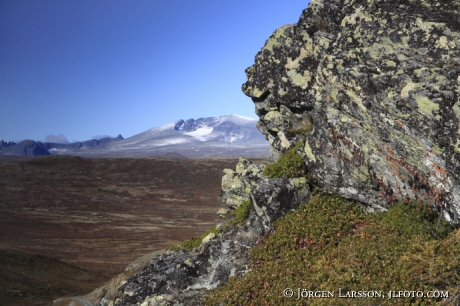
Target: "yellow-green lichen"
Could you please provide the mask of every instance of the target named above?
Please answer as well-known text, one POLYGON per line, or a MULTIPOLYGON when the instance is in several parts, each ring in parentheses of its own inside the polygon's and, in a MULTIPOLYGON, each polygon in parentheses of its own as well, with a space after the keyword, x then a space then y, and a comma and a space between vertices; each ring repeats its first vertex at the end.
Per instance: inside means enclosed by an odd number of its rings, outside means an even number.
POLYGON ((456 145, 455 143, 454 150, 456 152, 460 152, 460 145, 458 142, 456 145))
POLYGON ((248 86, 245 91, 247 93, 251 96, 257 98, 261 97, 264 93, 264 91, 263 91, 258 88, 254 86, 248 86))
POLYGON ((286 149, 290 147, 290 143, 288 139, 287 139, 285 135, 282 131, 278 131, 277 135, 278 137, 281 141, 281 146, 286 149))
POLYGON ((309 71, 307 70, 304 71, 303 74, 298 73, 295 69, 292 69, 287 71, 287 75, 289 76, 292 81, 293 84, 302 88, 302 89, 306 89, 307 88, 309 83, 311 80, 311 76, 309 71))
POLYGON ((388 98, 392 99, 396 96, 398 95, 395 91, 389 90, 387 94, 388 98))
POLYGON ((393 48, 392 44, 376 43, 375 43, 368 47, 368 49, 370 54, 372 58, 376 59, 380 59, 385 56, 395 53, 393 48))
POLYGON ((309 141, 305 141, 305 143, 304 150, 309 159, 315 162, 316 162, 316 158, 312 151, 312 150, 308 142, 309 141))
MULTIPOLYGON (((361 111, 361 112, 366 113, 367 113, 367 109, 364 105, 361 97, 354 91, 350 89, 349 89, 347 90, 346 91, 347 95, 349 96, 352 101, 356 103, 361 111)), ((353 87, 351 88, 356 88, 358 91, 359 89, 360 88, 353 87)))
POLYGON ((354 168, 352 172, 352 177, 358 182, 363 183, 369 181, 369 177, 364 174, 367 172, 367 168, 365 167, 361 167, 357 168, 354 168))
POLYGON ((366 146, 362 146, 361 149, 366 155, 369 151, 369 148, 366 146))
POLYGON ((282 125, 283 121, 282 115, 277 111, 270 111, 262 118, 266 121, 270 121, 274 123, 275 125, 280 126, 282 125))
POLYGON ((408 82, 402 89, 400 95, 402 99, 404 99, 408 98, 409 94, 410 91, 420 87, 420 84, 415 84, 417 83, 408 82))
POLYGON ((408 57, 401 53, 398 53, 397 56, 398 60, 402 62, 403 61, 407 61, 408 59, 408 57))
POLYGON ((429 97, 418 95, 419 94, 415 95, 415 99, 422 114, 429 115, 433 113, 433 111, 438 111, 439 109, 439 105, 431 101, 431 100, 427 98, 429 97))
POLYGON ((432 149, 439 157, 444 151, 444 149, 439 147, 440 146, 434 145, 432 148, 432 149))
POLYGON ((273 53, 273 47, 279 45, 278 39, 282 37, 284 38, 288 38, 284 35, 285 30, 293 26, 291 25, 286 25, 277 29, 267 41, 264 47, 264 49, 268 50, 273 53))
POLYGON ((300 56, 295 59, 294 60, 290 58, 287 59, 287 64, 286 62, 285 68, 290 69, 296 69, 299 67, 300 63, 301 60, 305 58, 308 54, 307 50, 303 48, 300 51, 300 56))

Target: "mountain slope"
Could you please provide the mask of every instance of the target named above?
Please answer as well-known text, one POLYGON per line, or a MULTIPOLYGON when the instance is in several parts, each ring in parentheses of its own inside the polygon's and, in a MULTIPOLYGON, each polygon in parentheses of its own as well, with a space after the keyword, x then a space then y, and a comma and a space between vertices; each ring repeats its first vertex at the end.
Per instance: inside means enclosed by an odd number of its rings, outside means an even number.
POLYGON ((189 157, 232 156, 269 156, 269 145, 265 138, 256 128, 257 119, 248 118, 237 115, 229 115, 227 116, 202 118, 197 119, 181 120, 148 130, 120 141, 77 153, 81 156, 94 157, 130 157, 155 156, 173 152, 189 157))

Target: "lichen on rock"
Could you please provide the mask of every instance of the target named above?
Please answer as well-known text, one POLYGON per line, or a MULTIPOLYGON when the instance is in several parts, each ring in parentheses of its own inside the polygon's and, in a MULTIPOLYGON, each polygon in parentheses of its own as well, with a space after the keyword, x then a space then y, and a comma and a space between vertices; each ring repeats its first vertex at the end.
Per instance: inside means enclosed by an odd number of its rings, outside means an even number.
POLYGON ((300 141, 305 141, 304 157, 309 173, 315 177, 323 190, 365 203, 372 209, 383 210, 392 202, 416 199, 427 201, 431 206, 442 209, 444 218, 459 225, 460 203, 460 102, 460 42, 459 1, 428 2, 411 0, 395 2, 380 0, 359 0, 337 1, 313 0, 301 16, 297 24, 284 26, 275 31, 255 58, 255 64, 246 70, 248 80, 243 86, 244 93, 253 99, 260 120, 257 126, 270 142, 274 159, 300 141), (302 119, 311 123, 311 127, 298 134, 292 131, 302 130, 302 119))
POLYGON ((240 158, 235 170, 227 169, 224 170, 224 175, 222 179, 222 187, 221 196, 224 204, 231 208, 235 208, 242 204, 245 200, 250 200, 250 193, 253 188, 258 185, 263 173, 264 165, 253 163, 246 159, 240 158))

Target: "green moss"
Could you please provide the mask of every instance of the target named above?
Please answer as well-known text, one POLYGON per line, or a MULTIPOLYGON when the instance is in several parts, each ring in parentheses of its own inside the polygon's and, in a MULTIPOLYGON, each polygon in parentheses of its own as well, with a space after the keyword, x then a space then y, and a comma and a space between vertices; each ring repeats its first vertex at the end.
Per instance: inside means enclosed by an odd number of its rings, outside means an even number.
POLYGON ((229 222, 233 225, 235 225, 242 224, 245 218, 246 219, 249 215, 249 214, 251 206, 251 202, 250 200, 246 200, 239 206, 234 210, 230 214, 235 217, 229 222))
POLYGON ((302 142, 298 142, 295 147, 286 151, 275 163, 267 165, 264 169, 264 175, 268 177, 285 177, 289 178, 298 177, 302 177, 306 175, 306 167, 305 163, 303 159, 297 152, 297 150, 301 149, 305 143, 302 142))
POLYGON ((388 213, 365 215, 356 203, 336 196, 316 194, 309 203, 288 214, 275 223, 275 231, 263 239, 260 244, 251 251, 252 271, 244 277, 232 277, 227 285, 214 289, 206 299, 203 305, 294 305, 376 305, 444 305, 441 299, 430 299, 413 297, 388 299, 387 294, 390 290, 413 290, 426 292, 436 290, 448 292, 451 299, 460 293, 460 230, 453 231, 445 222, 438 222, 437 213, 421 203, 399 203, 390 208, 388 213), (363 290, 382 292, 382 297, 378 299, 364 298, 339 298, 338 293, 340 287, 342 292, 363 290), (315 291, 332 291, 335 297, 327 298, 305 298, 297 300, 297 288, 315 291), (282 293, 285 288, 293 288, 294 298, 284 298, 282 293), (438 240, 434 238, 436 231, 438 240))
POLYGON ((217 235, 223 232, 226 227, 215 227, 210 230, 207 231, 200 236, 198 237, 193 237, 187 240, 175 245, 170 246, 169 248, 173 250, 178 251, 184 249, 189 250, 189 251, 194 249, 194 248, 198 247, 203 243, 203 239, 207 237, 208 235, 213 234, 217 235))

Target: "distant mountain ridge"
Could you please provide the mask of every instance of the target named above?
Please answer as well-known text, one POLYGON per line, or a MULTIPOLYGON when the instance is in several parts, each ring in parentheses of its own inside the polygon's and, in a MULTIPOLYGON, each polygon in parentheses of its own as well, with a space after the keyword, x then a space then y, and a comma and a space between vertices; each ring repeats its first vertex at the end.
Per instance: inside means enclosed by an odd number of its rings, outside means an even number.
POLYGON ((201 118, 197 119, 180 120, 158 127, 150 129, 125 139, 120 135, 114 138, 95 139, 87 141, 68 144, 48 143, 37 142, 29 140, 0 148, 0 155, 20 155, 25 156, 48 155, 76 155, 84 157, 94 157, 98 158, 109 157, 181 156, 195 158, 217 156, 235 157, 244 156, 269 156, 269 144, 265 137, 256 127, 257 119, 250 118, 237 115, 228 115, 226 116, 201 118))
POLYGON ((106 137, 99 139, 94 139, 81 142, 76 142, 68 144, 52 143, 44 143, 45 147, 51 154, 55 155, 60 154, 58 155, 65 154, 66 149, 71 151, 83 149, 87 149, 96 147, 122 140, 124 139, 120 133, 118 136, 113 138, 111 137, 106 137))
POLYGON ((7 147, 13 145, 17 144, 15 142, 5 141, 2 139, 0 139, 0 149, 4 147, 7 147))
POLYGON ((33 141, 35 140, 25 140, 18 143, 1 141, 0 145, 0 155, 34 156, 51 155, 65 154, 66 151, 73 152, 77 150, 90 148, 125 139, 120 135, 114 138, 108 137, 80 142, 76 142, 67 144, 33 141))

